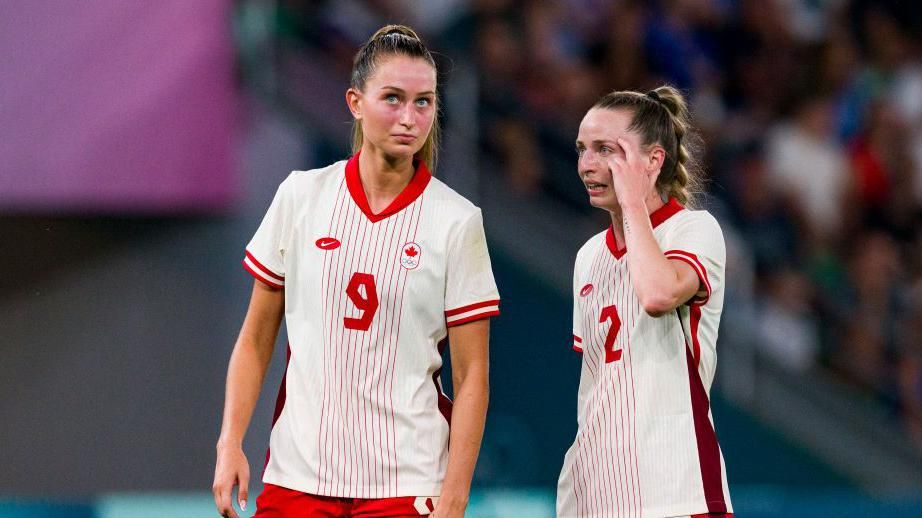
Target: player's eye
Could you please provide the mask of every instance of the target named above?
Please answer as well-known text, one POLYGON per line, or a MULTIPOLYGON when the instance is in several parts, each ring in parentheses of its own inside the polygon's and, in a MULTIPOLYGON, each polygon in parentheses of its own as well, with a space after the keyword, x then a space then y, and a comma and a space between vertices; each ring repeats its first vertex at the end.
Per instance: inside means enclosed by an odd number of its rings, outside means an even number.
POLYGON ((577 157, 582 157, 585 151, 585 148, 581 147, 576 147, 575 150, 577 157))
POLYGON ((387 104, 395 105, 398 104, 399 100, 398 96, 394 94, 388 94, 384 99, 387 104))
POLYGON ((600 149, 600 155, 603 156, 607 156, 613 152, 613 151, 610 147, 606 146, 602 146, 600 149))
POLYGON ((428 107, 431 103, 430 99, 426 98, 421 98, 416 100, 416 105, 421 108, 426 107, 428 107))

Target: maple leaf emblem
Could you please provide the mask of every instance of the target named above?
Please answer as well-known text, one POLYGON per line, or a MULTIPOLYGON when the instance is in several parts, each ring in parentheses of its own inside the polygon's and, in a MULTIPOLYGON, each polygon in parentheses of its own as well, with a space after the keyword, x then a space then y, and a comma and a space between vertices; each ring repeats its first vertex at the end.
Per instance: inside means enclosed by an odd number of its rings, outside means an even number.
POLYGON ((405 254, 410 257, 414 257, 418 254, 417 250, 413 247, 411 246, 405 250, 405 254))

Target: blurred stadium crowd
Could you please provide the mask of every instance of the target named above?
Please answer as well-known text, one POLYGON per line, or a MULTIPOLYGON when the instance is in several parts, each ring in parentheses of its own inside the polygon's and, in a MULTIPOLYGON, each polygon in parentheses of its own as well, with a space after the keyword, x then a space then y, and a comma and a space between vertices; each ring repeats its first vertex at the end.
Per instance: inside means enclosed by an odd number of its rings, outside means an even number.
POLYGON ((591 212, 575 173, 574 137, 583 114, 601 94, 614 89, 648 89, 667 82, 684 90, 690 97, 704 152, 701 158, 707 194, 698 200, 719 216, 733 248, 733 304, 751 308, 751 339, 762 357, 803 375, 824 368, 885 404, 922 448, 922 175, 922 3, 892 0, 619 0, 439 0, 430 2, 341 0, 326 2, 283 0, 275 24, 285 40, 317 49, 342 64, 344 78, 356 47, 383 22, 413 24, 442 56, 449 89, 451 71, 468 65, 477 71, 480 163, 486 184, 500 183, 526 197, 548 197, 603 224, 605 215, 591 212))

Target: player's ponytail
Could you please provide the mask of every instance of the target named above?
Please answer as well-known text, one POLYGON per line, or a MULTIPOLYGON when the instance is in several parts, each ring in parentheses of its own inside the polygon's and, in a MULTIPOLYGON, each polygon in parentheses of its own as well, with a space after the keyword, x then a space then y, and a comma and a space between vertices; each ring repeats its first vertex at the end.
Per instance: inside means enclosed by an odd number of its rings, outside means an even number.
POLYGON ((634 114, 629 129, 640 133, 643 146, 658 144, 665 149, 666 155, 657 182, 657 190, 666 197, 673 197, 684 205, 692 205, 695 196, 700 190, 699 168, 694 156, 700 146, 698 136, 692 131, 687 104, 681 92, 670 86, 663 85, 645 94, 632 91, 614 91, 602 97, 596 104, 595 108, 616 109, 628 109, 634 114))
MULTIPOLYGON (((436 65, 431 53, 413 29, 404 25, 388 25, 381 28, 359 49, 354 58, 350 86, 359 91, 364 91, 366 82, 374 73, 381 58, 394 55, 401 55, 423 59, 435 69, 436 65)), ((439 134, 438 105, 436 102, 436 115, 431 129, 423 146, 417 154, 417 158, 423 161, 431 172, 435 172, 439 134)), ((363 132, 361 120, 354 120, 353 127, 352 152, 356 153, 361 149, 363 142, 363 132)))

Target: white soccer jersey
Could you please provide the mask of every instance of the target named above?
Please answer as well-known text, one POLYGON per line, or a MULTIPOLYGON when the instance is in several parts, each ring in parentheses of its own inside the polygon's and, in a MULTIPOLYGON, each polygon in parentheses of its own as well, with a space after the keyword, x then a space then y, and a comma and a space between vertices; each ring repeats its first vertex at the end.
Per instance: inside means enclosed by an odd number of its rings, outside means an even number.
POLYGON ((716 438, 709 407, 709 391, 716 369, 716 340, 724 293, 725 246, 719 225, 708 212, 686 210, 673 199, 651 215, 655 238, 668 259, 682 260, 694 268, 708 294, 656 319, 644 312, 635 293, 628 269, 626 250, 617 250, 611 228, 591 238, 578 252, 574 272, 574 349, 583 355, 578 400, 578 429, 575 441, 566 454, 558 485, 557 510, 559 517, 629 517, 658 518, 707 513, 732 513, 722 456, 716 438))
POLYGON ((434 177, 420 163, 409 186, 382 213, 372 214, 361 186, 357 156, 315 171, 295 171, 282 183, 262 223, 247 248, 243 266, 261 282, 285 289, 285 313, 289 342, 289 360, 276 407, 264 482, 316 495, 362 498, 439 495, 446 467, 451 403, 440 388, 441 349, 448 327, 499 314, 499 299, 491 268, 479 209, 434 177))

